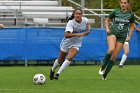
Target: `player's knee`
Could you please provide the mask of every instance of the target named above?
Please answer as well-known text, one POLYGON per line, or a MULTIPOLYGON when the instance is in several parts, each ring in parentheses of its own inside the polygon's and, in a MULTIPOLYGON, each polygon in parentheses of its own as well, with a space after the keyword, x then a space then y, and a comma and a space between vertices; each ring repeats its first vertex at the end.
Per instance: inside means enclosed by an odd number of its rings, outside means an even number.
POLYGON ((63 58, 58 58, 58 63, 64 62, 65 59, 63 58))
POLYGON ((111 60, 115 61, 117 56, 113 54, 112 53, 111 60))
POLYGON ((68 57, 67 60, 72 61, 73 58, 72 57, 68 57))
POLYGON ((114 49, 112 48, 110 49, 108 49, 108 53, 111 54, 113 53, 114 49))

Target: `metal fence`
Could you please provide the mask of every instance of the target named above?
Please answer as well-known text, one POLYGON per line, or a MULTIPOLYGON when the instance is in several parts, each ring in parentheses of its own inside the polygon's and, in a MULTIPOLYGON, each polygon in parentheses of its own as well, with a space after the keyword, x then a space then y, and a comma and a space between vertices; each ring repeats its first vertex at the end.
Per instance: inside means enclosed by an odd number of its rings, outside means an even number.
MULTIPOLYGON (((74 11, 73 7, 69 6, 61 6, 62 1, 60 0, 49 0, 45 1, 0 1, 0 20, 5 26, 6 27, 64 27, 66 23, 67 18, 71 16, 73 9, 74 11)), ((91 27, 98 28, 104 28, 104 20, 107 15, 108 17, 108 13, 112 11, 114 9, 103 9, 103 7, 102 7, 99 9, 89 9, 84 6, 84 2, 82 1, 83 3, 79 4, 71 0, 67 0, 71 3, 78 6, 82 7, 84 12, 84 16, 85 16, 88 18, 91 25, 91 27), (94 24, 95 23, 97 24, 94 24)), ((137 18, 136 22, 140 22, 140 18, 136 15, 135 14, 136 20, 137 18)))

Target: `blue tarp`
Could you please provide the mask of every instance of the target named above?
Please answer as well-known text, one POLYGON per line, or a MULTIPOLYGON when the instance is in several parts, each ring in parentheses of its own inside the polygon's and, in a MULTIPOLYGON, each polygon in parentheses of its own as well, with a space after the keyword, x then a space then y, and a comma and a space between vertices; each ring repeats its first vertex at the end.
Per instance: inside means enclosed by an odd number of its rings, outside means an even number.
MULTIPOLYGON (((54 59, 58 57, 60 49, 59 47, 60 43, 63 38, 64 34, 64 28, 2 28, 4 29, 0 29, 0 60, 14 60, 12 59, 21 60, 45 60, 54 59)), ((106 34, 104 29, 91 29, 91 33, 87 36, 83 38, 83 44, 78 53, 74 59, 75 60, 101 60, 104 56, 107 50, 106 34)), ((140 45, 140 33, 135 31, 134 32, 130 42, 130 52, 128 56, 128 58, 133 59, 139 59, 140 57, 140 53, 139 49, 140 45)), ((122 49, 118 57, 119 59, 122 55, 123 51, 122 49)))

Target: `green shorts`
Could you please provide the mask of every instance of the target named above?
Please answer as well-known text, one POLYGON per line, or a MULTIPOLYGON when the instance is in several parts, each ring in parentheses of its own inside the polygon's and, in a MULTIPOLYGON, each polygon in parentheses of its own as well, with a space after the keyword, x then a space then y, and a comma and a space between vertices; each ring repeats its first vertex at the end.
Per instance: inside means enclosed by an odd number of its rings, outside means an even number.
POLYGON ((109 36, 115 36, 117 40, 117 42, 119 42, 123 44, 124 44, 124 43, 126 39, 126 37, 121 37, 117 36, 112 33, 106 35, 109 36))

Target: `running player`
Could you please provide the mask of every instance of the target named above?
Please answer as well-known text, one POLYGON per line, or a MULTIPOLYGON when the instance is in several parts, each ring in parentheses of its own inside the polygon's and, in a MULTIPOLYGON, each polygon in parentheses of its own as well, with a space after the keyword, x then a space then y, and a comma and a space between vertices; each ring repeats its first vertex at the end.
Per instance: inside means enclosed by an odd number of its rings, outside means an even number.
POLYGON ((74 10, 72 16, 68 19, 68 23, 67 23, 65 31, 64 38, 61 43, 60 46, 60 53, 58 59, 56 59, 50 71, 50 80, 56 79, 57 80, 59 76, 65 68, 67 68, 70 64, 72 60, 79 50, 79 46, 80 48, 82 44, 82 37, 88 35, 90 32, 88 21, 88 19, 84 17, 83 18, 83 13, 81 9, 79 8, 78 8, 74 10), (54 76, 55 69, 62 63, 63 61, 63 63, 55 75, 54 76), (67 57, 65 56, 67 55, 67 57), (66 57, 66 60, 65 58, 66 57))
MULTIPOLYGON (((122 68, 124 63, 125 63, 125 62, 127 58, 127 56, 129 52, 129 42, 126 41, 123 46, 124 52, 124 53, 119 64, 119 68, 122 68)), ((137 24, 135 27, 136 32, 137 31, 140 31, 140 24, 137 24)))
POLYGON ((105 80, 106 80, 106 78, 108 74, 113 66, 117 56, 125 41, 127 41, 127 43, 130 39, 135 26, 135 22, 134 15, 131 10, 129 3, 129 0, 119 0, 119 2, 120 8, 116 9, 110 13, 108 17, 107 17, 105 21, 106 27, 107 38, 108 44, 108 49, 107 53, 104 58, 103 61, 103 63, 99 71, 99 74, 102 75, 102 79, 105 80), (114 22, 113 23, 109 28, 109 25, 110 21, 114 22), (128 33, 128 29, 129 29, 129 33, 128 33), (127 32, 128 34, 128 35, 127 37, 127 32))
POLYGON ((119 68, 122 68, 124 63, 125 63, 125 62, 127 58, 127 56, 129 52, 129 42, 125 42, 123 46, 124 52, 124 53, 119 64, 119 68))
MULTIPOLYGON (((124 52, 124 53, 119 64, 119 68, 122 68, 124 63, 125 63, 125 62, 127 58, 127 56, 129 52, 129 42, 125 42, 123 46, 124 52)), ((135 30, 138 31, 140 31, 140 24, 139 24, 135 26, 135 30)))

